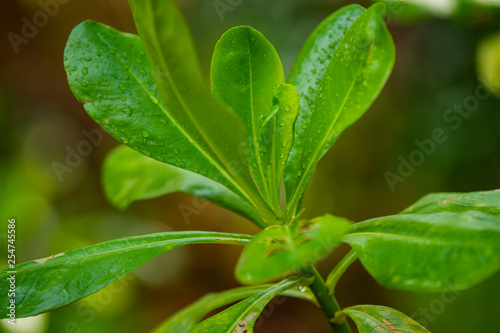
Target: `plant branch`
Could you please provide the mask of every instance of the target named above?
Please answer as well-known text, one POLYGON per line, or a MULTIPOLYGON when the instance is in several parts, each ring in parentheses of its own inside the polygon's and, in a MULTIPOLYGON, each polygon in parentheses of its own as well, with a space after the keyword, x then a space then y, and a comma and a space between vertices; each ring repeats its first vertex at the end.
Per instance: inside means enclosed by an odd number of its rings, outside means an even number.
POLYGON ((335 266, 335 267, 331 272, 328 277, 326 281, 326 286, 328 287, 330 295, 333 295, 336 286, 338 281, 347 269, 357 258, 357 256, 353 249, 335 266))
POLYGON ((309 277, 315 277, 310 287, 311 290, 314 294, 323 312, 327 318, 329 322, 331 328, 334 333, 352 333, 352 332, 346 320, 341 324, 334 323, 332 321, 335 317, 336 312, 341 310, 340 306, 334 296, 329 294, 329 291, 323 279, 319 273, 313 265, 312 265, 304 269, 303 274, 309 277))

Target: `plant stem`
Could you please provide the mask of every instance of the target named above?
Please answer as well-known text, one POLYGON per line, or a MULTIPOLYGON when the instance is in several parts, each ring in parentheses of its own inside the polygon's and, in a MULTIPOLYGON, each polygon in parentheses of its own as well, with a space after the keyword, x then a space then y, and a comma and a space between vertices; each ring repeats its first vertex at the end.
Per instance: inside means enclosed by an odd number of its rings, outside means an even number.
POLYGON ((338 281, 343 274, 346 270, 357 258, 357 254, 352 249, 337 265, 331 272, 326 280, 326 284, 329 290, 329 293, 333 295, 336 286, 338 281))
POLYGON ((327 318, 329 322, 331 328, 334 333, 352 333, 352 332, 346 320, 341 324, 337 324, 332 322, 332 318, 333 320, 336 312, 341 310, 340 306, 334 296, 329 294, 329 292, 324 280, 314 266, 312 265, 304 270, 304 274, 306 274, 310 277, 315 277, 310 287, 311 290, 314 294, 323 312, 327 318))

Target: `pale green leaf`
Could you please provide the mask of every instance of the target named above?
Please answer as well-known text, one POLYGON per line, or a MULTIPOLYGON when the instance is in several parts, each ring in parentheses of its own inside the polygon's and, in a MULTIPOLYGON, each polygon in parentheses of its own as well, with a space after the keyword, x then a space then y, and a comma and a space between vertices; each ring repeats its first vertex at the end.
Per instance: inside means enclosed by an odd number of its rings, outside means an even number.
MULTIPOLYGON (((16 317, 21 318, 35 315, 59 308, 96 292, 127 274, 146 262, 161 254, 183 245, 202 243, 231 244, 242 245, 247 243, 252 237, 244 235, 210 232, 171 232, 143 235, 114 240, 64 252, 44 258, 16 265, 16 317)), ((8 267, 0 270, 0 288, 8 291, 10 273, 8 267)), ((10 299, 5 294, 0 300, 1 308, 7 308, 10 299)), ((7 312, 2 312, 1 319, 6 318, 7 312)))
POLYGON ((131 203, 135 201, 153 198, 174 192, 181 191, 213 202, 230 209, 262 225, 259 215, 246 203, 233 193, 221 185, 209 179, 199 175, 155 160, 124 146, 114 149, 107 157, 103 165, 102 180, 105 193, 109 200, 120 209, 124 209, 131 203))

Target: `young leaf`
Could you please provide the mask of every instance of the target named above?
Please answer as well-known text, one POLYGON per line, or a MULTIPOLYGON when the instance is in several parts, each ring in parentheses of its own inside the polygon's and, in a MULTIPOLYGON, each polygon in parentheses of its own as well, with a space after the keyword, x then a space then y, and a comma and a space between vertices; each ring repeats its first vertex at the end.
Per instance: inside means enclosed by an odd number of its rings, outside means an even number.
POLYGON ((229 110, 213 98, 203 79, 193 42, 188 28, 174 0, 129 0, 136 26, 150 64, 153 70, 162 100, 177 120, 184 124, 188 131, 194 134, 194 139, 222 163, 232 176, 259 207, 263 214, 269 215, 268 220, 274 220, 274 215, 263 201, 261 195, 255 185, 248 169, 246 149, 246 138, 244 126, 234 113, 229 110))
POLYGON ((156 159, 199 174, 218 182, 249 202, 249 198, 222 164, 196 137, 162 102, 140 40, 138 36, 120 32, 110 27, 91 21, 86 21, 77 26, 70 35, 65 51, 65 66, 70 86, 78 100, 83 103, 90 116, 119 141, 126 143, 130 147, 156 159))
POLYGON ((353 4, 344 7, 336 11, 324 20, 312 33, 304 45, 289 75, 287 82, 295 86, 299 94, 300 100, 300 107, 295 126, 293 146, 287 164, 285 177, 285 183, 287 192, 290 196, 294 181, 300 165, 301 159, 305 148, 308 127, 315 109, 315 103, 319 94, 318 90, 322 79, 333 56, 334 52, 351 26, 365 10, 363 7, 353 4))
POLYGON ((358 305, 346 308, 337 314, 339 316, 349 316, 355 323, 360 333, 384 332, 401 333, 405 332, 418 333, 429 333, 429 331, 411 318, 400 312, 394 309, 382 306, 370 305, 358 305))
POLYGON ((427 195, 399 214, 427 214, 443 212, 463 212, 471 210, 479 211, 499 217, 500 217, 500 190, 495 190, 489 191, 463 193, 435 193, 427 195))
MULTIPOLYGON (((17 265, 16 284, 16 317, 21 318, 35 315, 61 307, 94 293, 122 277, 156 256, 183 245, 202 243, 213 243, 243 245, 247 243, 252 237, 244 235, 209 232, 167 232, 137 236, 114 240, 73 250, 17 265)), ((8 291, 9 279, 9 269, 5 268, 0 271, 0 287, 8 291)), ((0 300, 0 307, 8 307, 9 298, 3 296, 0 300)), ((7 312, 2 312, 1 319, 6 318, 7 312)))
POLYGON ((500 218, 477 211, 469 211, 460 213, 411 214, 382 217, 355 224, 353 233, 345 236, 344 240, 353 247, 361 262, 371 275, 381 284, 386 287, 417 292, 435 292, 452 289, 466 289, 486 279, 500 268, 500 259, 497 254, 500 250, 500 218))
POLYGON ((250 169, 259 188, 269 203, 273 189, 269 187, 269 180, 264 169, 266 165, 262 160, 263 150, 267 149, 271 142, 262 142, 261 137, 261 122, 270 116, 273 111, 273 101, 275 89, 286 82, 281 62, 274 48, 261 33, 250 27, 243 26, 230 29, 223 35, 216 45, 211 66, 211 74, 212 94, 224 104, 236 112, 246 127, 250 169))
MULTIPOLYGON (((395 55, 394 43, 383 21, 386 6, 382 3, 378 3, 366 10, 351 26, 336 48, 319 86, 312 116, 308 127, 298 170, 291 169, 287 173, 296 177, 295 181, 288 180, 290 209, 295 209, 300 201, 308 181, 320 159, 342 132, 346 128, 356 121, 375 100, 385 83, 393 67, 395 55)), ((295 211, 289 211, 289 215, 294 215, 295 211)))
MULTIPOLYGON (((194 326, 201 321, 203 317, 219 308, 263 292, 272 287, 272 285, 259 285, 261 286, 241 287, 217 293, 208 294, 167 319, 150 333, 168 333, 173 332, 182 333, 186 333, 194 326)), ((316 304, 316 299, 308 287, 305 291, 301 291, 294 289, 285 290, 281 295, 293 297, 309 301, 316 304)))
POLYGON ((155 160, 125 146, 119 146, 109 153, 103 165, 102 176, 103 186, 107 197, 117 208, 124 209, 131 203, 138 200, 148 199, 179 191, 203 198, 228 208, 252 220, 265 228, 265 224, 256 212, 236 195, 221 185, 209 179, 196 174, 155 160))
POLYGON ((274 205, 277 211, 281 211, 280 204, 280 190, 287 159, 290 153, 293 141, 294 125, 299 107, 299 97, 295 87, 289 84, 284 84, 276 89, 274 100, 274 113, 263 122, 261 130, 262 154, 262 162, 266 177, 270 181, 271 187, 271 196, 274 205))
POLYGON ((325 215, 309 221, 301 220, 288 225, 272 226, 258 233, 244 249, 236 268, 236 277, 242 284, 258 284, 282 278, 308 265, 313 264, 328 254, 341 240, 344 235, 351 230, 351 224, 347 220, 329 215, 325 215))
POLYGON ((252 333, 254 325, 259 315, 267 304, 276 296, 287 290, 305 283, 304 281, 295 277, 291 277, 277 284, 258 294, 244 300, 195 326, 189 333, 234 333, 245 332, 252 333))

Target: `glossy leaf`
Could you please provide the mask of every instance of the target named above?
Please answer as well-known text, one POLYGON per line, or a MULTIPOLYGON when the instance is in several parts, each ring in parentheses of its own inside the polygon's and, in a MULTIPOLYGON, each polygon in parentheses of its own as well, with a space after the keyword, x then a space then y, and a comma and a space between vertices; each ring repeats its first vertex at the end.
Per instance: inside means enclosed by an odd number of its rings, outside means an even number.
POLYGON ((228 178, 234 179, 252 199, 264 213, 269 213, 269 209, 263 201, 259 192, 255 185, 248 169, 246 149, 246 138, 244 126, 234 113, 218 102, 212 96, 204 81, 190 32, 174 0, 129 0, 137 30, 144 46, 144 49, 154 73, 161 97, 167 107, 176 119, 184 125, 189 133, 193 133, 193 140, 204 148, 215 159, 217 164, 229 172, 228 178))
MULTIPOLYGON (((374 101, 383 87, 393 67, 395 56, 394 43, 383 21, 385 10, 385 5, 381 3, 374 5, 365 11, 351 26, 336 48, 319 86, 317 98, 314 103, 314 110, 306 134, 306 139, 298 170, 289 170, 289 174, 297 176, 292 187, 289 179, 288 189, 292 188, 289 200, 291 209, 296 207, 302 196, 308 181, 314 170, 319 160, 335 141, 340 134, 360 117, 374 101)), ((292 216, 296 212, 290 212, 292 216)))
POLYGON ((243 284, 258 284, 282 278, 287 275, 308 265, 313 264, 329 254, 332 250, 341 240, 344 235, 351 230, 351 224, 347 220, 329 215, 325 215, 309 221, 303 220, 296 221, 290 225, 274 226, 269 227, 257 234, 244 249, 236 268, 236 277, 243 284))
POLYGON ((355 306, 349 307, 338 313, 343 316, 347 315, 354 321, 360 333, 386 332, 397 333, 428 333, 429 331, 422 326, 416 321, 402 313, 394 309, 382 306, 370 305, 359 305, 355 306))
POLYGON ((247 134, 249 161, 250 169, 257 184, 269 202, 271 197, 272 189, 265 171, 265 165, 262 159, 262 152, 271 142, 261 141, 261 122, 272 114, 275 89, 286 82, 281 62, 274 48, 261 33, 250 27, 243 26, 230 29, 223 35, 216 45, 211 66, 211 74, 212 94, 225 105, 234 110, 244 123, 247 134))
POLYGON ((218 183, 199 175, 155 160, 125 146, 119 146, 109 153, 103 165, 102 178, 103 186, 107 197, 117 208, 124 209, 130 204, 135 201, 153 198, 174 192, 181 191, 213 202, 230 209, 264 226, 259 216, 250 206, 233 193, 218 183))
POLYGON ((278 210, 280 210, 280 192, 286 163, 292 147, 293 141, 294 126, 299 108, 299 97, 295 87, 289 84, 284 84, 276 89, 274 100, 274 113, 263 122, 261 131, 262 153, 262 161, 266 177, 271 185, 271 196, 274 206, 278 210))
POLYGON ((494 190, 492 191, 488 191, 464 193, 435 193, 427 195, 405 210, 400 214, 427 214, 443 212, 463 212, 471 210, 478 211, 500 217, 500 190, 494 190))
POLYGON ((259 315, 267 304, 276 296, 287 290, 300 285, 304 281, 295 277, 291 277, 271 287, 266 290, 244 300, 236 304, 214 316, 202 322, 189 331, 191 333, 241 333, 245 332, 252 333, 254 325, 259 315))
POLYGON ((65 52, 65 66, 70 86, 78 100, 83 103, 90 116, 118 140, 125 143, 132 148, 156 159, 200 174, 222 184, 245 199, 244 192, 221 163, 206 146, 196 139, 197 134, 190 131, 162 102, 140 40, 138 36, 120 32, 110 27, 91 21, 86 21, 77 26, 70 35, 65 52))
POLYGON ((500 98, 500 32, 482 39, 477 47, 477 71, 481 82, 491 93, 500 98))
POLYGON ((312 33, 304 45, 289 75, 287 82, 295 86, 299 94, 300 100, 300 108, 296 122, 293 146, 287 165, 286 184, 287 193, 290 194, 296 175, 300 168, 300 164, 307 140, 308 129, 315 107, 316 100, 319 94, 318 90, 322 79, 333 56, 334 52, 351 26, 365 10, 363 7, 353 4, 344 7, 336 11, 324 20, 312 33))
POLYGON ((466 289, 484 280, 500 269, 500 217, 474 211, 459 213, 411 214, 383 217, 355 224, 353 233, 345 236, 345 241, 352 246, 365 268, 382 285, 391 288, 419 292, 435 292, 452 289, 466 289))
MULTIPOLYGON (((247 243, 251 237, 245 235, 209 232, 167 232, 137 236, 114 240, 73 250, 17 265, 16 284, 16 317, 21 318, 35 315, 61 307, 94 293, 127 274, 146 262, 159 255, 182 245, 202 243, 210 243, 242 245, 247 243)), ((0 287, 7 291, 9 282, 6 278, 10 276, 8 268, 3 268, 0 272, 0 287)), ((8 304, 10 298, 4 297, 0 299, 0 305, 5 308, 8 304)), ((2 318, 6 318, 6 312, 2 312, 2 318)))
MULTIPOLYGON (((208 294, 183 309, 163 322, 150 333, 168 333, 173 332, 182 333, 186 333, 194 326, 202 320, 209 313, 219 308, 263 292, 272 287, 272 285, 259 285, 261 286, 241 287, 221 292, 208 294)), ((281 295, 293 297, 316 303, 315 298, 309 288, 303 287, 307 290, 301 291, 297 288, 284 291, 281 295)))

